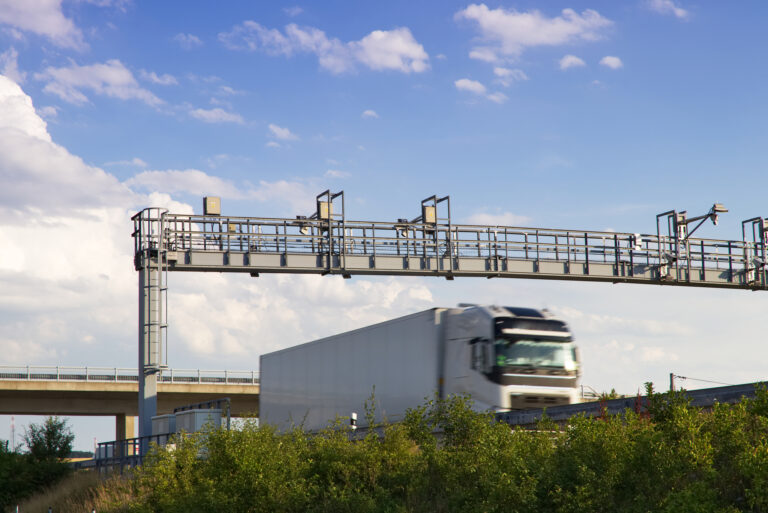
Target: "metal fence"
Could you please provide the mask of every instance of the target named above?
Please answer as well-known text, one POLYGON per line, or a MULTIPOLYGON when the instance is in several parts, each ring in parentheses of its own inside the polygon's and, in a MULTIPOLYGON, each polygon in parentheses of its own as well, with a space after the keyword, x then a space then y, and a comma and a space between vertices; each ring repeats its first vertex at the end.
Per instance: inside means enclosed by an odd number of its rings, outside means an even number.
MULTIPOLYGON (((138 369, 107 367, 37 366, 0 366, 0 380, 53 381, 80 382, 119 382, 138 383, 138 369)), ((257 385, 259 381, 259 373, 255 371, 183 369, 163 369, 158 379, 158 383, 257 385)))

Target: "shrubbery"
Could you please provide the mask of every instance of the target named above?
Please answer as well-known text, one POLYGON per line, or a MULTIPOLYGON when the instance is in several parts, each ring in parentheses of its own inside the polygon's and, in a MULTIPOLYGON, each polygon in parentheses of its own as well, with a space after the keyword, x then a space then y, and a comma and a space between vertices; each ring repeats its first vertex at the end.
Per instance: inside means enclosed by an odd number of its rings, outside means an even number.
POLYGON ((682 394, 651 394, 648 411, 593 420, 578 416, 562 429, 544 420, 536 431, 515 430, 494 421, 491 415, 472 412, 468 398, 455 397, 428 403, 409 412, 403 423, 380 427, 379 434, 370 433, 362 440, 350 443, 348 429, 340 422, 313 436, 297 429, 281 435, 271 427, 248 423, 239 431, 214 430, 203 436, 188 436, 177 440, 175 450, 155 450, 132 480, 134 500, 124 511, 173 513, 204 512, 449 512, 705 512, 768 511, 768 394, 763 388, 754 399, 734 405, 716 405, 710 413, 691 407, 682 394))
POLYGON ((24 438, 28 452, 23 453, 7 448, 5 444, 0 444, 0 510, 4 510, 18 501, 53 484, 71 472, 69 466, 61 460, 70 453, 74 437, 65 420, 55 417, 47 417, 41 425, 31 424, 25 433, 24 438))

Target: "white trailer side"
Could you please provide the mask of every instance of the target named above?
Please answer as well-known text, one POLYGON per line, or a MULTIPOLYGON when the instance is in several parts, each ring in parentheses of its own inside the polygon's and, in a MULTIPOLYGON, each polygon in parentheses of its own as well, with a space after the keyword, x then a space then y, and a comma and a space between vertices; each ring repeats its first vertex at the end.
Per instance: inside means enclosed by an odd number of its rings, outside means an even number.
POLYGON ((260 359, 260 423, 277 425, 282 430, 300 424, 307 430, 323 429, 337 416, 348 417, 351 412, 358 412, 358 426, 366 426, 364 403, 374 392, 376 420, 400 421, 406 409, 421 404, 437 392, 441 370, 442 309, 436 308, 263 355, 260 359))

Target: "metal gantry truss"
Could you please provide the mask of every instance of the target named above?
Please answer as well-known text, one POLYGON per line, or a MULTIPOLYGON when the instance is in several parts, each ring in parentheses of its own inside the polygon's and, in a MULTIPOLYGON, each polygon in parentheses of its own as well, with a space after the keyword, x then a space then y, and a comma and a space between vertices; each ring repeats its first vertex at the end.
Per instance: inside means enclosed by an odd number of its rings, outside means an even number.
POLYGON ((153 381, 162 364, 161 357, 166 329, 166 273, 170 271, 263 273, 308 273, 326 275, 410 275, 417 276, 551 279, 724 288, 751 290, 768 290, 766 251, 768 224, 761 216, 743 222, 742 241, 692 238, 686 226, 693 221, 717 220, 717 214, 726 210, 716 203, 707 215, 686 219, 685 212, 669 211, 657 216, 657 234, 650 234, 457 224, 452 224, 449 197, 430 196, 421 202, 421 215, 411 220, 402 217, 396 221, 355 221, 346 219, 343 192, 326 191, 318 195, 314 214, 289 218, 238 217, 218 215, 180 215, 156 208, 148 208, 134 215, 135 268, 139 271, 139 304, 140 362, 147 385, 140 401, 145 401, 144 417, 140 421, 140 436, 148 435, 151 429, 153 381), (664 217, 668 228, 666 235, 661 228, 664 217))

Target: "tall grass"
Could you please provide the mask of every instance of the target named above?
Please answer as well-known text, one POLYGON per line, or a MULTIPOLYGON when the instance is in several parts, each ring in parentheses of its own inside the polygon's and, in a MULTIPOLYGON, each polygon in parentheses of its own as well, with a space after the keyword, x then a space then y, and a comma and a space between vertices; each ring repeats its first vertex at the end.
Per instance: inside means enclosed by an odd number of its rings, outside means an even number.
MULTIPOLYGON (((117 475, 103 480, 96 471, 85 470, 77 472, 48 488, 18 504, 20 513, 47 513, 49 506, 54 513, 91 513, 94 509, 97 513, 108 512, 118 513, 126 511, 127 505, 133 500, 128 479, 117 475)), ((17 506, 13 506, 8 512, 15 512, 17 506)))

